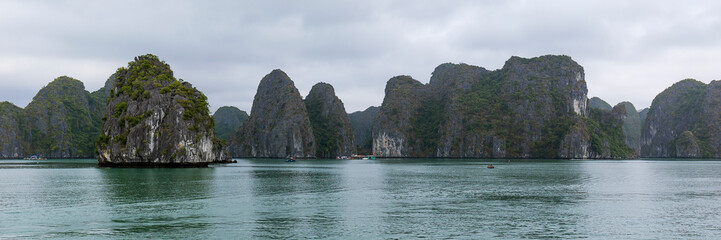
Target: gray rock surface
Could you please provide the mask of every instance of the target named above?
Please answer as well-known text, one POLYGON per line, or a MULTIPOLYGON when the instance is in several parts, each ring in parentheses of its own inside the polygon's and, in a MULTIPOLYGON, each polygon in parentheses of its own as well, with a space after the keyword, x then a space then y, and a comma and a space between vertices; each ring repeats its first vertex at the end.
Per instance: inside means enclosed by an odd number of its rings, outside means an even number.
POLYGON ((350 156, 357 153, 355 141, 351 127, 350 121, 344 107, 343 103, 335 94, 334 88, 330 84, 324 83, 319 83, 314 85, 304 101, 313 131, 316 145, 316 157, 321 158, 334 158, 338 156, 350 156))
POLYGON ((23 109, 18 107, 11 103, 7 102, 0 102, 0 158, 22 158, 28 155, 24 151, 26 148, 24 141, 24 135, 26 134, 22 126, 24 122, 23 109))
POLYGON ((647 115, 649 111, 649 108, 645 108, 640 111, 639 112, 639 116, 641 123, 642 127, 643 126, 646 119, 647 115))
POLYGON ((91 158, 95 156, 94 140, 99 135, 102 115, 101 109, 105 104, 105 99, 100 94, 91 94, 85 90, 83 83, 70 77, 62 76, 57 78, 41 89, 23 111, 27 129, 29 133, 24 139, 29 145, 25 152, 48 158, 91 158))
POLYGON ((368 155, 372 153, 372 129, 373 123, 377 116, 380 110, 380 107, 372 106, 362 111, 358 111, 348 114, 348 117, 350 121, 351 127, 353 131, 356 145, 358 150, 358 154, 368 155))
POLYGON ((656 96, 648 112, 641 135, 641 157, 666 158, 721 158, 721 132, 717 131, 721 128, 721 81, 712 81, 708 85, 690 78, 676 83, 656 96))
POLYGON ((698 140, 691 131, 683 131, 680 135, 675 142, 675 147, 676 157, 681 158, 701 158, 702 156, 698 141, 698 140))
POLYGON ((315 157, 316 147, 312 129, 305 105, 300 94, 289 77, 282 71, 277 69, 269 73, 260 81, 249 119, 244 125, 237 138, 239 149, 236 150, 238 155, 245 157, 270 158, 282 158, 289 157, 310 158, 315 157))
POLYGON ((177 80, 169 66, 154 56, 149 54, 137 57, 124 68, 119 69, 116 73, 116 83, 106 109, 106 119, 103 126, 103 131, 98 140, 99 165, 114 167, 190 167, 205 166, 209 163, 232 161, 226 149, 214 135, 213 121, 208 112, 207 98, 189 83, 177 80))
POLYGON ((613 138, 623 141, 619 123, 618 134, 600 134, 602 126, 597 123, 590 130, 586 128, 586 121, 596 122, 593 118, 587 120, 587 93, 583 68, 567 56, 543 56, 530 59, 514 57, 508 60, 502 69, 491 71, 475 66, 463 64, 442 64, 435 69, 429 83, 425 85, 407 76, 400 76, 390 79, 386 87, 386 94, 379 114, 373 126, 373 151, 376 156, 385 157, 449 157, 472 158, 547 158, 616 157, 613 153, 628 156, 627 147, 617 145, 613 138), (587 141, 602 141, 613 150, 618 147, 625 148, 621 151, 608 151, 604 154, 590 152, 604 143, 593 144, 587 141), (571 131, 575 125, 577 130, 571 131))
POLYGON ((629 102, 621 102, 614 107, 620 107, 623 113, 622 122, 623 120, 623 130, 625 137, 625 143, 636 151, 640 151, 641 126, 642 124, 639 114, 636 110, 633 104, 629 102))

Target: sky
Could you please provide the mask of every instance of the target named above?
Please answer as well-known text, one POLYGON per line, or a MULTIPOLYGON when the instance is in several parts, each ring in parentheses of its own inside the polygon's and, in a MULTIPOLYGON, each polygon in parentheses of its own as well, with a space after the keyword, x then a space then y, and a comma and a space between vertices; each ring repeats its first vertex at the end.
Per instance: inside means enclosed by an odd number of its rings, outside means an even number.
POLYGON ((721 1, 542 1, 509 0, 505 1, 411 1, 368 0, 358 1, 181 1, 68 1, 2 0, 0 4, 0 101, 9 101, 24 108, 42 87, 59 76, 69 76, 82 81, 89 92, 99 89, 110 75, 140 55, 150 53, 169 63, 177 78, 190 82, 207 96, 212 111, 222 106, 234 106, 249 112, 259 81, 274 69, 281 69, 289 75, 304 97, 317 82, 331 83, 349 113, 382 104, 386 82, 393 76, 408 75, 427 84, 435 67, 446 62, 471 64, 491 70, 498 69, 512 56, 533 57, 550 54, 570 56, 584 68, 589 97, 598 96, 613 105, 622 101, 631 101, 639 110, 649 106, 656 95, 677 81, 692 77, 706 84, 721 77, 721 1))

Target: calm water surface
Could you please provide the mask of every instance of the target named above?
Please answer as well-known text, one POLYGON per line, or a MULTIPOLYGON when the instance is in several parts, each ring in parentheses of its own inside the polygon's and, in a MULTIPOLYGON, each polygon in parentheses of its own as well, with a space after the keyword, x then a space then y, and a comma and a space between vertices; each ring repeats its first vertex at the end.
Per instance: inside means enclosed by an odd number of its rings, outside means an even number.
POLYGON ((11 238, 91 239, 102 238, 132 239, 185 238, 220 239, 306 239, 329 238, 358 239, 529 239, 543 238, 592 239, 712 239, 721 237, 721 161, 663 161, 643 160, 621 161, 513 161, 415 159, 393 160, 302 160, 289 164, 281 160, 239 160, 236 164, 216 165, 203 169, 119 169, 97 168, 95 160, 0 160, 0 239, 11 238), (495 169, 486 169, 488 163, 494 163, 495 169))

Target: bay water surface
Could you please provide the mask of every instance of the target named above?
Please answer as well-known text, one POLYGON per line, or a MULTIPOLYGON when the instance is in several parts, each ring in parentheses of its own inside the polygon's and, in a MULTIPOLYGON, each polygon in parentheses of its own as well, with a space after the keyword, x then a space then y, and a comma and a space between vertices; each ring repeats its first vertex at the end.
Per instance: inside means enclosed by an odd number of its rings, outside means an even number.
POLYGON ((721 234, 721 161, 641 160, 604 161, 596 160, 496 160, 418 159, 347 160, 299 160, 293 163, 270 159, 237 159, 238 163, 212 165, 208 168, 176 169, 125 169, 99 168, 93 159, 63 160, 0 160, 0 238, 57 239, 306 239, 330 238, 337 239, 525 239, 551 238, 572 239, 717 239, 721 234), (485 168, 489 164, 495 165, 494 169, 485 168))

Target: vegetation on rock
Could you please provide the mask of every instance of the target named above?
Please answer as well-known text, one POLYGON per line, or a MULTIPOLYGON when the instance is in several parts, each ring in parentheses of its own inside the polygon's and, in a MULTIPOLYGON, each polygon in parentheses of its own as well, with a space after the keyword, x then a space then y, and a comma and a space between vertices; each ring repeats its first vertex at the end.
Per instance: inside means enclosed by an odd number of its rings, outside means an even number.
POLYGON ((333 87, 330 84, 324 83, 315 84, 304 101, 313 132, 315 143, 316 141, 316 152, 315 156, 321 158, 334 158, 338 156, 348 156, 356 154, 355 142, 348 117, 342 102, 335 94, 333 87))
POLYGON ((98 158, 100 164, 110 166, 143 166, 150 165, 157 166, 204 165, 210 162, 226 162, 230 160, 222 141, 214 136, 214 122, 209 114, 207 97, 189 83, 174 77, 170 66, 153 55, 149 54, 137 57, 125 67, 119 68, 114 75, 114 88, 110 91, 102 135, 97 138, 98 158))
POLYGON ((408 77, 402 76, 389 80, 384 101, 373 130, 374 154, 382 156, 405 157, 462 157, 515 158, 601 157, 605 158, 630 157, 631 153, 625 145, 617 118, 607 124, 606 119, 587 118, 586 100, 586 86, 583 77, 583 69, 567 56, 544 56, 530 59, 514 57, 508 60, 502 70, 488 71, 479 67, 463 64, 442 64, 435 69, 429 84, 424 85, 408 77), (591 136, 570 139, 587 142, 598 148, 570 150, 584 145, 564 141, 581 119, 585 121, 591 136), (603 150, 599 145, 610 147, 608 155, 586 152, 588 150, 603 150), (561 149, 566 149, 565 154, 560 154, 561 149))
POLYGON ((380 110, 380 107, 371 106, 363 111, 358 111, 348 114, 348 116, 353 133, 354 133, 355 141, 358 153, 359 154, 367 155, 372 154, 372 125, 380 110))
POLYGON ((708 85, 690 78, 676 83, 656 96, 648 112, 643 126, 641 140, 641 156, 646 157, 675 157, 716 158, 721 157, 721 135, 717 131, 721 124, 721 82, 713 81, 708 85), (695 148, 698 148, 698 155, 696 152, 695 148))
POLYGON ((214 130, 217 137, 226 141, 230 141, 231 136, 240 129, 247 120, 249 116, 246 112, 241 110, 236 107, 230 106, 223 106, 218 109, 212 116, 214 120, 215 124, 214 130))
POLYGON ((260 82, 258 88, 248 120, 237 134, 231 140, 231 145, 239 148, 230 150, 234 156, 249 157, 279 158, 292 157, 315 157, 316 151, 316 146, 311 125, 305 105, 293 82, 283 71, 276 69, 264 77, 260 82))
POLYGON ((603 110, 610 111, 612 110, 612 106, 608 103, 600 98, 596 97, 593 97, 589 99, 588 104, 590 108, 598 109, 603 110))
POLYGON ((30 144, 25 152, 51 158, 94 157, 94 141, 100 132, 102 114, 100 110, 105 103, 105 98, 100 94, 86 92, 82 82, 66 76, 60 76, 39 91, 38 93, 23 111, 27 122, 28 133, 26 139, 30 144))

